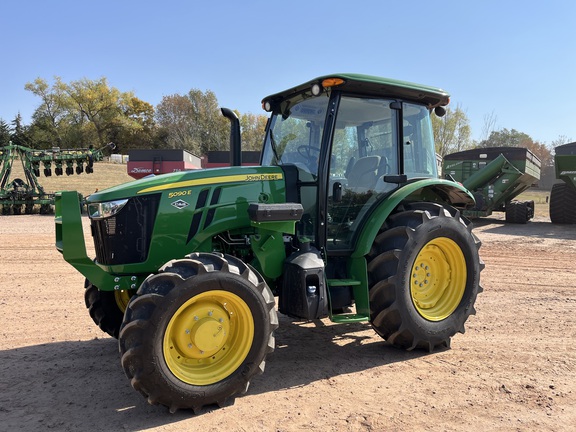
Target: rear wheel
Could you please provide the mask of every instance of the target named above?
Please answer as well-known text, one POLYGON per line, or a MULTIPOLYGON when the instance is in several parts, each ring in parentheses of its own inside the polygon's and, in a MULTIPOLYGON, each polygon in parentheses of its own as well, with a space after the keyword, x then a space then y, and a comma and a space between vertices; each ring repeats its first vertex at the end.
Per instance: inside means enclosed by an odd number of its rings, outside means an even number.
POLYGON ((406 204, 402 209, 390 217, 377 237, 368 258, 371 323, 376 332, 393 345, 410 350, 418 348, 431 351, 438 347, 449 347, 451 337, 458 332, 464 333, 464 325, 470 315, 475 313, 474 304, 477 296, 482 290, 479 281, 483 264, 477 253, 481 243, 471 231, 471 225, 454 209, 430 203, 406 204))
POLYGON ((134 292, 130 290, 108 291, 101 291, 87 279, 85 281, 85 304, 92 319, 99 328, 114 338, 118 338, 120 328, 126 308, 130 299, 134 292))
POLYGON ((274 350, 273 332, 278 326, 274 297, 264 280, 252 269, 236 258, 219 254, 195 253, 184 259, 170 261, 158 273, 147 278, 129 304, 120 333, 119 342, 123 367, 134 388, 142 393, 151 404, 163 404, 172 411, 188 408, 197 410, 206 405, 215 404, 222 406, 232 401, 235 396, 246 392, 251 378, 264 370, 266 355, 274 350))
POLYGON ((551 222, 559 224, 576 224, 576 191, 566 183, 558 183, 553 185, 550 197, 550 205, 549 210, 551 222))

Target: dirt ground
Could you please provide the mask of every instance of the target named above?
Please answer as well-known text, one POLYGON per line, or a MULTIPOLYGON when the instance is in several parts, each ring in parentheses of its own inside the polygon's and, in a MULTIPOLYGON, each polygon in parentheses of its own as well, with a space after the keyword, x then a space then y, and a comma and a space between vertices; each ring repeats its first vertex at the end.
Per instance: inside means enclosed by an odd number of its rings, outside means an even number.
POLYGON ((276 351, 268 357, 265 373, 253 380, 248 393, 226 408, 205 410, 196 416, 184 410, 171 415, 164 407, 150 406, 130 385, 121 368, 116 340, 107 336, 94 325, 83 303, 83 277, 61 259, 54 247, 53 217, 31 215, 23 216, 0 216, 0 431, 31 431, 44 430, 67 431, 177 431, 188 430, 211 431, 407 431, 576 430, 576 226, 556 226, 543 216, 525 225, 506 225, 498 218, 478 220, 475 231, 484 243, 480 251, 487 268, 481 273, 484 290, 476 302, 477 315, 469 319, 465 333, 454 336, 451 349, 431 354, 399 351, 380 339, 367 324, 335 325, 326 320, 307 324, 280 315, 280 326, 276 334, 276 351))

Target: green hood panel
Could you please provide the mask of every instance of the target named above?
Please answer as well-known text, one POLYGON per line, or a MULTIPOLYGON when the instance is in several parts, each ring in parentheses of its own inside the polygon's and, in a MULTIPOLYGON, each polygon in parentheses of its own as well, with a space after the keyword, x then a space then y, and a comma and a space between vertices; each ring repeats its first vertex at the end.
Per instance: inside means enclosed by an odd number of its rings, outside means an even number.
MULTIPOLYGON (((127 220, 119 225, 124 231, 120 233, 123 241, 130 237, 130 230, 135 237, 148 230, 154 230, 145 236, 150 242, 148 247, 145 240, 127 247, 140 249, 148 253, 138 262, 130 262, 126 264, 114 263, 112 257, 110 263, 99 263, 113 273, 134 273, 153 272, 169 260, 196 251, 211 251, 213 237, 225 232, 238 232, 249 233, 253 231, 248 214, 249 203, 284 203, 286 196, 284 174, 279 167, 242 167, 220 168, 181 172, 146 178, 108 189, 90 196, 87 204, 129 198, 129 202, 120 213, 131 211, 127 220), (151 197, 157 204, 157 210, 153 214, 143 215, 151 197)), ((102 227, 101 231, 109 228, 102 227)))
POLYGON ((231 167, 184 171, 147 177, 110 188, 90 195, 87 199, 88 203, 109 201, 149 193, 175 191, 185 188, 236 184, 247 184, 261 181, 282 183, 283 188, 283 171, 277 167, 257 167, 231 167))

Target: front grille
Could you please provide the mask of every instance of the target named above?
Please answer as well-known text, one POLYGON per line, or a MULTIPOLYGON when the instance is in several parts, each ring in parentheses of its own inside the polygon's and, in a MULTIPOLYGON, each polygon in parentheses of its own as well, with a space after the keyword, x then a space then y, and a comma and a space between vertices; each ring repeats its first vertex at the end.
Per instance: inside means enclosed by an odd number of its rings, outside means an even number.
POLYGON ((92 233, 94 241, 97 261, 105 265, 112 265, 138 263, 145 261, 147 257, 160 199, 160 194, 131 198, 115 216, 104 219, 91 221, 92 233))

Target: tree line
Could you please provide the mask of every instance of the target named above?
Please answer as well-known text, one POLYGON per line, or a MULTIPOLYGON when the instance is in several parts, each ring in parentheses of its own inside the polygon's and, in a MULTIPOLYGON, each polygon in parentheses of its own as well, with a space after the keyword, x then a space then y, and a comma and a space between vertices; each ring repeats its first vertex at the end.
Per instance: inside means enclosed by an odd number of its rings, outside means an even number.
MULTIPOLYGON (((131 92, 123 92, 108 84, 106 78, 95 80, 83 79, 66 83, 56 76, 52 84, 41 78, 25 84, 25 89, 39 98, 40 104, 33 113, 31 123, 25 126, 19 113, 10 124, 0 118, 0 146, 11 143, 39 149, 56 147, 65 148, 85 148, 91 145, 97 148, 113 141, 125 154, 129 149, 144 148, 172 148, 183 149, 200 156, 212 150, 227 150, 229 146, 229 121, 222 116, 216 95, 211 91, 192 89, 186 94, 175 94, 163 97, 160 103, 155 106, 138 98, 131 92)), ((560 137, 549 145, 535 140, 525 133, 512 129, 495 130, 496 119, 494 114, 485 117, 481 141, 471 140, 471 127, 465 111, 459 106, 447 108, 445 117, 431 116, 437 153, 441 156, 468 149, 507 146, 528 148, 541 160, 543 174, 553 169, 553 148, 569 141, 566 137, 560 137)), ((242 131, 243 150, 260 150, 263 140, 267 116, 236 112, 239 118, 242 131)))
MULTIPOLYGON (((211 150, 227 150, 229 146, 230 121, 222 116, 216 96, 213 92, 194 89, 183 95, 176 94, 163 97, 156 107, 138 98, 131 92, 123 92, 108 84, 106 78, 95 80, 83 79, 66 83, 57 76, 52 84, 41 78, 25 84, 25 88, 40 99, 40 103, 33 113, 30 124, 24 125, 19 113, 10 124, 0 118, 0 146, 12 143, 38 149, 57 147, 68 149, 94 147, 99 148, 112 141, 124 152, 130 149, 161 148, 173 148, 184 149, 201 157, 211 150)), ((236 111, 240 121, 244 150, 260 150, 267 118, 263 115, 241 114, 236 111)))

